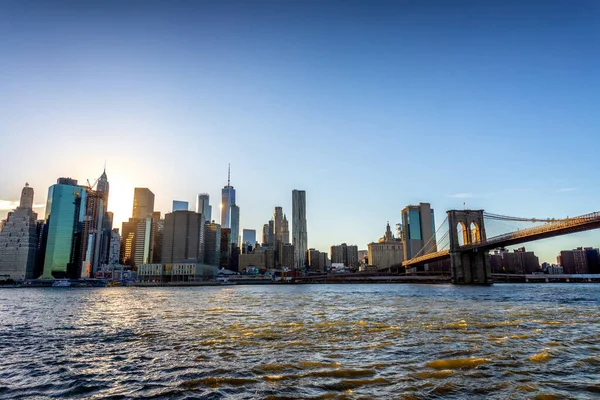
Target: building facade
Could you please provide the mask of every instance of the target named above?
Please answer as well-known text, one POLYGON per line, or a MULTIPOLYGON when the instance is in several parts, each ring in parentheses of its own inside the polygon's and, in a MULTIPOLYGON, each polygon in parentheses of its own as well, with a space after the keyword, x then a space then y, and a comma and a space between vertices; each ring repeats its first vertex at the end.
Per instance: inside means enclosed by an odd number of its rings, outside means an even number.
POLYGON ((197 212, 203 215, 206 222, 212 222, 212 207, 209 203, 210 198, 208 193, 200 193, 197 198, 196 211, 197 212))
POLYGON ((256 244, 256 230, 244 229, 243 230, 242 237, 242 241, 244 244, 248 244, 252 246, 253 248, 256 244))
POLYGON ((384 235, 377 243, 371 242, 373 243, 368 244, 368 264, 377 267, 378 270, 385 270, 389 269, 393 266, 397 266, 399 267, 404 260, 404 247, 403 242, 398 238, 394 238, 388 221, 384 235))
POLYGON ((335 245, 330 247, 331 261, 333 263, 343 263, 345 267, 354 267, 354 268, 359 266, 358 251, 358 247, 355 245, 347 245, 345 242, 340 245, 335 245))
POLYGON ((189 209, 189 204, 187 201, 173 200, 172 205, 172 211, 188 211, 189 209))
POLYGON ((144 219, 148 217, 152 217, 154 210, 154 205, 155 197, 152 191, 147 188, 134 188, 134 200, 132 214, 132 219, 144 219))
POLYGON ((0 233, 0 280, 8 278, 8 279, 19 280, 36 278, 34 275, 36 263, 36 258, 38 247, 37 214, 32 211, 34 191, 26 182, 21 194, 20 203, 17 209, 10 213, 0 233))
POLYGON ((306 265, 306 256, 308 248, 306 210, 306 192, 303 190, 293 190, 292 195, 292 244, 294 245, 295 253, 296 270, 304 270, 306 265))
POLYGON ((435 237, 435 225, 434 212, 429 203, 419 203, 419 205, 409 205, 402 210, 402 240, 404 248, 404 259, 409 260, 417 255, 422 255, 437 251, 437 246, 435 237))
POLYGON ((221 228, 220 224, 212 223, 205 223, 204 235, 204 263, 209 265, 218 266, 220 265, 221 241, 221 228))
POLYGON ((49 187, 46 209, 47 239, 44 260, 44 267, 42 277, 47 279, 58 278, 81 278, 82 252, 82 227, 85 222, 87 201, 87 189, 77 185, 77 181, 70 178, 59 178, 56 184, 49 187))
POLYGON ((165 264, 170 263, 180 263, 191 260, 202 261, 204 255, 203 250, 203 240, 204 236, 203 232, 204 226, 202 215, 193 211, 176 211, 165 215, 164 230, 162 241, 162 259, 161 263, 165 264))

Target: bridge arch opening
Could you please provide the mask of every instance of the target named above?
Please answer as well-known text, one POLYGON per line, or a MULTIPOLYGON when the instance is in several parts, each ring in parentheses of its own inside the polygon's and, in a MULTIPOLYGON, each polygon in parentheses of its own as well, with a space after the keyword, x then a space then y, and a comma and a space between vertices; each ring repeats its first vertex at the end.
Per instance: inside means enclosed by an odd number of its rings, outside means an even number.
POLYGON ((477 243, 481 242, 481 231, 479 226, 477 223, 473 221, 470 225, 469 229, 470 231, 470 235, 471 243, 477 243))
POLYGON ((459 247, 470 243, 469 238, 470 240, 469 232, 466 225, 461 221, 459 221, 456 227, 459 247))

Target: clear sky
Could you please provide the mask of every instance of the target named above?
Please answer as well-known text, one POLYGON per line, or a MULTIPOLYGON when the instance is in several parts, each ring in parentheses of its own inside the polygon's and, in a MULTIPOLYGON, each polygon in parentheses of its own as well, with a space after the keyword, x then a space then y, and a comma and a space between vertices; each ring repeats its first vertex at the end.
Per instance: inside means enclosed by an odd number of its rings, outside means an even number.
MULTIPOLYGON (((343 241, 363 248, 383 235, 386 222, 400 222, 400 210, 409 203, 430 202, 440 223, 446 210, 466 206, 509 216, 564 217, 600 210, 598 177, 600 133, 600 3, 596 1, 364 1, 217 1, 101 1, 39 2, 0 0, 0 201, 0 219, 17 199, 25 181, 36 189, 35 204, 45 205, 47 189, 60 176, 94 180, 101 174, 105 160, 111 188, 109 206, 119 223, 131 216, 133 187, 149 187, 156 195, 156 210, 170 212, 172 199, 194 201, 197 192, 210 192, 214 215, 218 215, 221 188, 227 183, 227 166, 230 162, 243 228, 260 230, 280 204, 291 220, 291 190, 306 189, 309 246, 324 251, 343 241)), ((600 245, 600 232, 594 231, 529 244, 543 260, 553 261, 559 249, 600 245)))

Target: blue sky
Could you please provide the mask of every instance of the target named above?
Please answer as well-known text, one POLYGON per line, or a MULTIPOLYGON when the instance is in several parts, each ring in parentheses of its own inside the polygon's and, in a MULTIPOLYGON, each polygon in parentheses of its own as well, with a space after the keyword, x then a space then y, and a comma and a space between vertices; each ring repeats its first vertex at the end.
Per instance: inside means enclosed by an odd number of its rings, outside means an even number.
MULTIPOLYGON (((99 177, 106 159, 111 189, 109 204, 119 222, 130 217, 134 186, 149 187, 156 195, 156 209, 168 213, 173 199, 193 201, 197 192, 210 192, 212 204, 218 206, 221 188, 226 184, 227 164, 231 163, 242 227, 259 230, 279 204, 291 215, 291 189, 306 189, 309 245, 323 251, 344 241, 363 247, 383 235, 386 222, 400 222, 400 210, 407 204, 430 201, 440 223, 446 210, 466 206, 506 215, 545 217, 573 216, 600 209, 597 179, 600 118, 600 5, 597 1, 501 2, 462 1, 331 2, 185 2, 100 2, 4 1, 0 3, 0 208, 10 208, 27 180, 36 191, 36 203, 45 204, 47 189, 60 175, 84 180, 99 177)), ((543 260, 553 261, 559 249, 600 245, 600 232, 590 232, 529 244, 543 260)))

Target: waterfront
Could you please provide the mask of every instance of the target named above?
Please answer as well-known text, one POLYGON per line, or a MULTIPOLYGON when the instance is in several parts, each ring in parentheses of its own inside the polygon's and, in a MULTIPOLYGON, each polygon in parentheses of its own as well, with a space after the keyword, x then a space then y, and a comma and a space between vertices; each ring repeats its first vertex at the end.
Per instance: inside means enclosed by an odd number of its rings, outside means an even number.
POLYGON ((466 287, 446 285, 288 285, 167 288, 80 288, 0 289, 0 338, 0 397, 5 398, 301 398, 525 398, 597 398, 600 394, 598 375, 600 368, 600 286, 591 284, 510 284, 487 287, 466 287))

